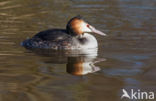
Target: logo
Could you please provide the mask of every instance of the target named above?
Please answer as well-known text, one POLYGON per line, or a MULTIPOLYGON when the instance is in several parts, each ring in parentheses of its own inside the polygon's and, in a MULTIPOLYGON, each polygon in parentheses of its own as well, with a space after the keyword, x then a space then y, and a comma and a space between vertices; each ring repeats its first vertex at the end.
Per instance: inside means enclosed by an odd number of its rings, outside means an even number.
POLYGON ((136 90, 131 89, 129 93, 124 89, 122 89, 122 94, 121 99, 125 98, 130 99, 138 99, 143 100, 141 99, 146 99, 150 100, 151 98, 151 100, 155 98, 155 96, 154 92, 148 92, 142 91, 139 89, 135 91, 136 90))

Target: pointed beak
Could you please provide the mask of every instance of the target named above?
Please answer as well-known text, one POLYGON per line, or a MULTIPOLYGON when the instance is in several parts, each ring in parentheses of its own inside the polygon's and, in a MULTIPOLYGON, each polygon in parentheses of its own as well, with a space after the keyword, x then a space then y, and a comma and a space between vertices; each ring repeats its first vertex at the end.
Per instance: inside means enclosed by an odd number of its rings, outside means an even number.
POLYGON ((108 35, 98 30, 92 26, 90 26, 90 28, 92 31, 92 32, 103 36, 107 36, 108 35))

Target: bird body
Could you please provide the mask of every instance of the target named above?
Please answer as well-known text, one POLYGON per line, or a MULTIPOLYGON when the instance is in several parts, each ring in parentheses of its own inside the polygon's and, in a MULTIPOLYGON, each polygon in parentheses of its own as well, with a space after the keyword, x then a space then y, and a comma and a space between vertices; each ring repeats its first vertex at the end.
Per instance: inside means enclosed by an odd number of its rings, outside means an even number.
POLYGON ((92 26, 90 25, 81 18, 77 16, 73 18, 67 23, 66 29, 51 29, 43 31, 40 32, 33 36, 33 37, 22 42, 22 45, 27 48, 34 48, 51 49, 63 49, 65 50, 70 49, 89 49, 96 48, 98 47, 98 43, 95 37, 89 33, 96 33, 105 36, 106 34, 96 29, 92 26))

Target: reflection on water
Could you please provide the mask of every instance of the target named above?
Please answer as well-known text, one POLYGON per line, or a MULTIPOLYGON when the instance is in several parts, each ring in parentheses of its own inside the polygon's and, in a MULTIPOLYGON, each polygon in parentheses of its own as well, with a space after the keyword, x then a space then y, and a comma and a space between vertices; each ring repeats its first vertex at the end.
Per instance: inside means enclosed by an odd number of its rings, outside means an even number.
POLYGON ((86 50, 88 49, 82 50, 59 50, 43 49, 30 49, 31 51, 40 56, 43 56, 50 57, 50 59, 44 61, 45 63, 60 64, 66 63, 66 69, 67 73, 69 73, 73 75, 85 75, 89 73, 93 73, 99 71, 100 69, 100 67, 96 66, 95 67, 95 63, 101 62, 106 60, 101 58, 99 60, 97 57, 97 49, 90 49, 86 50), (57 60, 56 58, 57 56, 57 60))
POLYGON ((93 73, 99 71, 100 69, 100 68, 94 65, 93 60, 94 59, 96 58, 82 57, 84 56, 80 57, 68 57, 67 66, 67 72, 74 75, 84 75, 89 73, 93 73))
POLYGON ((155 0, 82 0, 0 0, 0 31, 1 29, 0 38, 0 101, 63 101, 120 101, 121 91, 123 88, 128 89, 134 88, 135 89, 140 89, 143 91, 156 91, 156 62, 155 64, 156 56, 156 14, 155 12, 156 8, 155 4, 156 4, 155 0), (64 28, 68 20, 72 17, 79 14, 84 16, 87 21, 103 32, 108 33, 108 37, 104 38, 95 35, 99 44, 99 49, 94 52, 85 50, 81 51, 73 51, 59 52, 49 50, 49 51, 28 50, 20 46, 20 43, 27 38, 31 37, 38 32, 51 28, 64 28))

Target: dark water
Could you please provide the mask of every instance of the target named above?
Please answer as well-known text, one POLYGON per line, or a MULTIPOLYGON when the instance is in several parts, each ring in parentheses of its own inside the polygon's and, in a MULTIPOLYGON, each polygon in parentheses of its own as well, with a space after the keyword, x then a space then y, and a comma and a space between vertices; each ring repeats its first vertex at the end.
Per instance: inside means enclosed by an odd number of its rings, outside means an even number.
POLYGON ((122 93, 123 88, 127 90, 134 89, 139 89, 142 91, 151 91, 156 92, 156 18, 156 0, 0 0, 0 74, 0 101, 119 101, 122 93), (72 17, 79 14, 82 15, 95 27, 108 34, 108 37, 95 36, 99 42, 99 50, 97 56, 92 54, 92 56, 84 55, 79 55, 75 52, 69 55, 70 52, 42 51, 35 51, 28 50, 20 46, 20 43, 27 38, 42 30, 50 28, 65 28, 66 22, 72 17), (95 62, 99 62, 94 65, 95 62))

